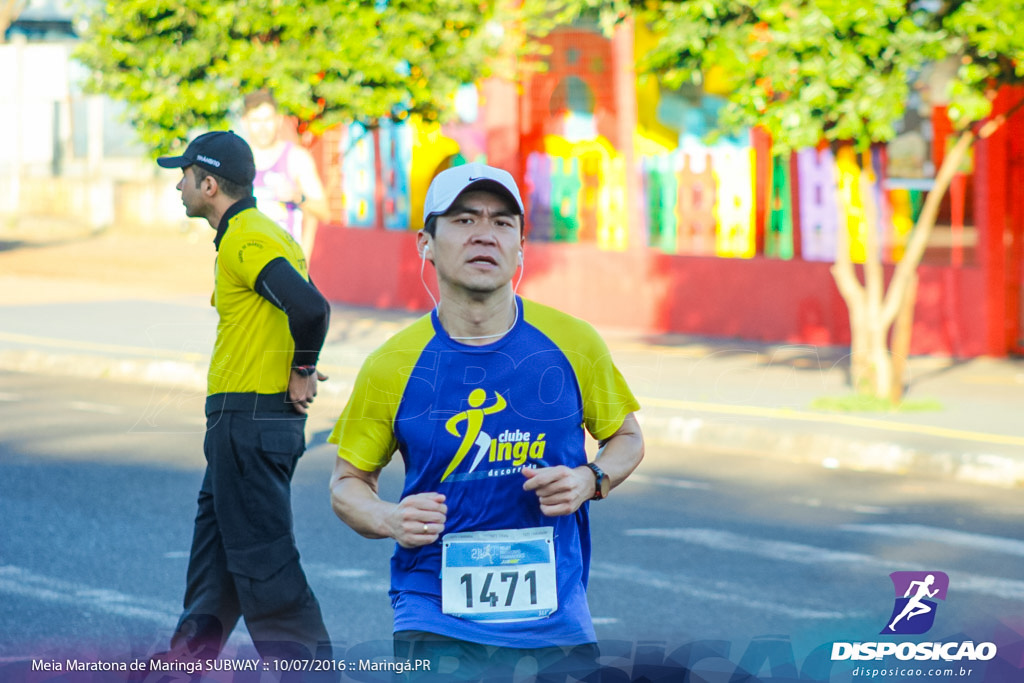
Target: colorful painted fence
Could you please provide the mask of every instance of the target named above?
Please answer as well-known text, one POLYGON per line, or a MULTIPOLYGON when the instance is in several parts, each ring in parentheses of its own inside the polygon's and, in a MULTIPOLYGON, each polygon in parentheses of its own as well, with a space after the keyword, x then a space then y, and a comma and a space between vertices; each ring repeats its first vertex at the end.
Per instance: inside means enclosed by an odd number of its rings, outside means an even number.
MULTIPOLYGON (((771 258, 832 262, 839 244, 847 244, 853 262, 864 262, 867 224, 878 226, 877 243, 885 261, 898 260, 920 206, 921 191, 908 189, 885 189, 884 159, 879 152, 858 157, 851 148, 802 150, 791 158, 772 158, 760 165, 749 135, 708 146, 700 142, 706 124, 684 128, 677 148, 639 157, 636 164, 641 180, 640 216, 646 225, 647 245, 670 254, 749 258, 759 255, 771 258), (759 224, 755 210, 757 187, 768 188, 769 208, 759 224), (875 211, 875 221, 868 221, 867 210, 875 211)), ((521 176, 531 241, 595 243, 602 250, 621 251, 630 247, 626 158, 598 129, 592 113, 576 112, 541 138, 538 148, 527 153, 521 176)), ((421 225, 423 198, 430 181, 440 169, 472 159, 486 160, 479 125, 438 126, 414 121, 404 124, 387 124, 371 131, 352 123, 338 138, 345 225, 358 228, 415 229, 421 225)), ((680 121, 694 118, 685 111, 676 113, 680 121)))

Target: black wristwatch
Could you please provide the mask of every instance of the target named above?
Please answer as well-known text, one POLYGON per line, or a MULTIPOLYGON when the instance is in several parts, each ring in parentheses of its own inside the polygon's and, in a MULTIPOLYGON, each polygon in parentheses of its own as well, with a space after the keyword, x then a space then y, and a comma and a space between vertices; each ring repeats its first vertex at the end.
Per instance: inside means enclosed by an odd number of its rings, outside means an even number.
POLYGON ((298 374, 303 377, 308 377, 312 375, 316 372, 316 365, 305 365, 303 366, 293 366, 292 371, 298 374))
POLYGON ((600 500, 606 498, 610 492, 611 484, 610 480, 600 467, 594 463, 587 463, 587 467, 595 474, 595 492, 590 500, 600 500))

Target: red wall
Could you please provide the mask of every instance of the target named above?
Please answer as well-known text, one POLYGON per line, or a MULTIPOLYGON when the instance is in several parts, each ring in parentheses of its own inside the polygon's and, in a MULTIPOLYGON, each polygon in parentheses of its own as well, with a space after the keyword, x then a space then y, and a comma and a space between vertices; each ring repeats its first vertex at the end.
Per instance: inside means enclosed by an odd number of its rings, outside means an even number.
MULTIPOLYGON (((528 242, 525 251, 525 270, 519 293, 578 316, 596 325, 654 333, 670 332, 771 342, 823 345, 849 345, 849 327, 846 309, 825 263, 754 258, 749 260, 670 255, 649 249, 620 252, 602 251, 592 244, 528 242)), ((311 267, 314 280, 329 300, 356 305, 415 311, 433 306, 421 280, 414 231, 365 230, 323 225, 319 232, 311 267)), ((986 328, 981 305, 987 287, 981 269, 921 266, 911 353, 969 357, 986 353, 986 328)), ((436 294, 432 267, 427 263, 423 277, 436 294)))

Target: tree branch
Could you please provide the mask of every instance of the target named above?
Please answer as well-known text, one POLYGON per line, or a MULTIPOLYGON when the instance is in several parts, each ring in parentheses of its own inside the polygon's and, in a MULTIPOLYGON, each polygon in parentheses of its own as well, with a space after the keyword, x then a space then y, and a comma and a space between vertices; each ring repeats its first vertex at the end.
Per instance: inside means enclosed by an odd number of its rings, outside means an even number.
POLYGON ((905 287, 914 275, 926 249, 928 240, 937 219, 939 208, 958 169, 969 148, 979 139, 986 139, 996 132, 1005 122, 1024 107, 1024 99, 1020 99, 1006 112, 992 118, 973 129, 969 128, 963 132, 955 145, 945 157, 937 175, 932 189, 927 196, 910 241, 903 257, 897 265, 885 299, 883 312, 886 322, 894 320, 899 311, 905 287))
POLYGON ((864 275, 865 291, 868 307, 881 306, 884 298, 884 275, 878 241, 878 228, 877 209, 874 194, 877 179, 873 172, 871 154, 870 150, 861 155, 859 189, 861 204, 863 209, 864 244, 865 248, 864 275))
POLYGON ((1009 119, 1020 110, 1024 107, 1024 98, 1018 101, 1009 109, 1004 113, 994 117, 980 125, 976 131, 978 139, 985 139, 991 136, 995 132, 1009 119))
POLYGON ((893 320, 897 314, 904 285, 916 270, 922 258, 937 218, 941 203, 968 150, 976 139, 975 132, 966 129, 945 157, 937 175, 932 189, 926 198, 914 230, 903 256, 896 266, 891 284, 887 293, 883 313, 887 321, 893 320))

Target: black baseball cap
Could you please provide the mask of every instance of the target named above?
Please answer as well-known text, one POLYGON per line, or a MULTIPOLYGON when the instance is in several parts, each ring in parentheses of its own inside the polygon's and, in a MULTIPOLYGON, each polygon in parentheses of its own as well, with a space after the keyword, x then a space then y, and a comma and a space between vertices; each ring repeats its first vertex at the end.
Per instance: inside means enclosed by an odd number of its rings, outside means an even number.
POLYGON ((157 163, 163 168, 182 168, 192 165, 197 165, 227 180, 243 186, 253 183, 256 175, 256 171, 253 154, 248 143, 232 131, 210 131, 197 137, 189 144, 181 156, 165 156, 157 158, 157 163))

